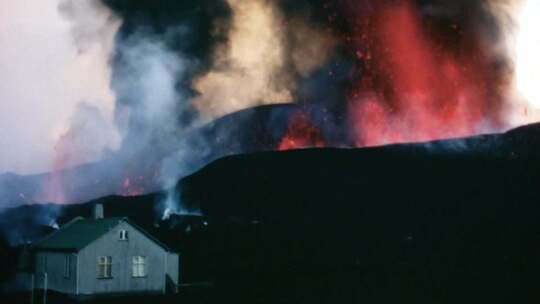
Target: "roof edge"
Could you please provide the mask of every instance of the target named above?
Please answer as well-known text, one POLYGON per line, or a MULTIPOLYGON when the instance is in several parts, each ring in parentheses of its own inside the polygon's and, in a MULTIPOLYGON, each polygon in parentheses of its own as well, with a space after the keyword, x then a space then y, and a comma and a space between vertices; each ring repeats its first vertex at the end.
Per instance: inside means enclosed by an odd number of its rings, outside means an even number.
POLYGON ((128 218, 127 217, 123 220, 138 230, 151 240, 164 249, 168 252, 175 252, 165 244, 148 232, 138 225, 128 218))
POLYGON ((176 253, 176 251, 171 250, 171 248, 165 244, 155 237, 150 233, 138 225, 127 217, 116 217, 104 218, 107 219, 118 219, 117 223, 110 227, 109 230, 103 233, 82 247, 78 248, 40 248, 40 244, 41 244, 57 234, 64 231, 67 228, 77 222, 85 219, 79 216, 74 218, 64 225, 59 229, 52 233, 46 236, 37 242, 32 246, 32 249, 38 251, 54 251, 75 252, 79 252, 83 250, 95 242, 100 239, 113 229, 119 225, 120 223, 124 222, 130 225, 167 252, 172 253, 176 253))
POLYGON ((111 231, 111 230, 117 226, 122 222, 127 220, 127 217, 112 217, 108 218, 104 218, 99 220, 108 219, 118 219, 117 223, 115 225, 111 226, 109 230, 104 233, 100 235, 96 238, 89 242, 85 245, 77 250, 77 252, 81 251, 88 247, 88 246, 92 244, 103 237, 105 235, 111 231))

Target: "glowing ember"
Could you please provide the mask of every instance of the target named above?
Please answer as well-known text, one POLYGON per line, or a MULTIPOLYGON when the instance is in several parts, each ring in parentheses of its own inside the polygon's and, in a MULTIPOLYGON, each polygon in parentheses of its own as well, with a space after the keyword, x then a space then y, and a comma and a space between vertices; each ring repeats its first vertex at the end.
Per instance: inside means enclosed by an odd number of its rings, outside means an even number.
POLYGON ((457 41, 449 47, 437 42, 432 32, 428 33, 417 10, 410 1, 379 1, 372 15, 358 17, 353 20, 362 20, 353 41, 361 71, 349 100, 349 117, 357 146, 370 146, 391 143, 421 141, 470 135, 480 133, 488 124, 491 129, 496 129, 499 122, 496 109, 500 101, 497 94, 500 85, 493 75, 497 75, 488 59, 487 55, 476 41, 474 33, 460 33, 456 25, 451 29, 457 41))
POLYGON ((282 138, 276 149, 280 151, 286 150, 316 147, 324 147, 325 143, 321 132, 318 127, 313 124, 304 112, 300 111, 295 113, 291 116, 286 134, 282 138))

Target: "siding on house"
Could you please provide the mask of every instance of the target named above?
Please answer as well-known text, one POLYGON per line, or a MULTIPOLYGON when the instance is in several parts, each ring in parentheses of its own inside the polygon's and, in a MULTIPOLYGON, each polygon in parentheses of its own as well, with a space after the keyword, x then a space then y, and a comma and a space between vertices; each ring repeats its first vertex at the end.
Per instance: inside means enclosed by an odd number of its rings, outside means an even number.
POLYGON ((168 263, 169 253, 163 248, 137 229, 124 221, 119 224, 84 248, 79 253, 79 295, 88 295, 108 293, 147 292, 155 292, 164 293, 166 285, 166 273, 168 273, 168 263), (98 260, 100 256, 112 256, 112 278, 104 279, 98 278, 98 260), (133 278, 132 273, 132 256, 145 256, 146 276, 141 278, 133 278), (128 230, 128 240, 120 240, 120 230, 128 230))
MULTIPOLYGON (((176 292, 179 284, 179 258, 178 254, 170 252, 166 246, 125 218, 119 218, 93 219, 77 218, 65 225, 59 230, 43 239, 32 248, 33 256, 29 255, 33 261, 27 270, 35 274, 35 288, 41 289, 45 288, 45 272, 47 275, 47 289, 81 297, 105 294, 142 293, 164 293, 168 290, 176 292), (111 257, 111 278, 99 278, 99 257, 111 257), (135 259, 140 263, 144 260, 144 274, 141 278, 134 276, 134 257, 145 257, 135 259), (121 231, 127 231, 127 239, 121 239, 121 231)), ((31 276, 26 276, 21 273, 19 281, 23 287, 31 285, 31 276)), ((141 268, 137 268, 136 274, 140 276, 143 272, 141 268)))
POLYGON ((167 276, 171 279, 174 284, 178 286, 180 281, 179 270, 179 255, 176 253, 170 252, 168 253, 167 262, 167 276))
POLYGON ((45 282, 45 273, 47 273, 47 289, 65 293, 72 294, 76 294, 77 262, 77 254, 72 252, 52 252, 44 251, 42 252, 38 252, 35 256, 35 283, 36 288, 44 288, 45 282), (70 260, 69 261, 67 266, 69 267, 68 275, 65 274, 66 259, 70 260))

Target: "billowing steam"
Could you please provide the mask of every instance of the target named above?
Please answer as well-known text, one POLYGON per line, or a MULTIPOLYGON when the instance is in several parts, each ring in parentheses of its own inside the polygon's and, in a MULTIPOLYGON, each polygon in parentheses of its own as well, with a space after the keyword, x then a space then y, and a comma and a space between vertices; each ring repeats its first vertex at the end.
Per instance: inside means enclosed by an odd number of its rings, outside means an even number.
POLYGON ((54 170, 58 168, 100 159, 104 151, 118 146, 119 138, 113 123, 114 94, 110 88, 110 73, 109 62, 114 46, 114 37, 121 22, 99 1, 56 0, 50 1, 23 1, 9 0, 3 2, 0 14, 0 65, 2 69, 0 76, 0 142, 3 147, 0 157, 0 172, 7 171, 26 173, 54 170))
MULTIPOLYGON (((131 159, 134 163, 147 162, 156 166, 153 170, 160 176, 156 177, 162 188, 170 188, 166 201, 162 203, 165 207, 165 213, 178 213, 182 208, 177 200, 178 194, 172 189, 178 178, 184 170, 188 170, 188 164, 184 164, 184 159, 193 153, 201 153, 198 147, 188 146, 182 143, 182 139, 197 125, 197 121, 182 122, 181 117, 190 111, 186 89, 177 88, 178 79, 184 78, 192 63, 182 54, 172 52, 169 48, 152 33, 140 32, 130 37, 125 41, 120 41, 121 59, 118 64, 114 85, 118 98, 118 121, 124 132, 122 149, 116 155, 122 159, 131 159)), ((184 28, 180 27, 171 29, 165 36, 181 38, 184 34, 184 28)), ((129 176, 124 182, 124 187, 129 187, 130 181, 129 176)))
POLYGON ((540 108, 540 89, 538 86, 538 79, 540 79, 540 58, 539 54, 540 50, 540 27, 539 29, 540 22, 538 19, 540 15, 540 3, 537 1, 526 0, 517 10, 517 32, 515 53, 516 75, 516 83, 518 92, 536 109, 540 108))
POLYGON ((540 15, 540 2, 532 0, 490 0, 487 4, 500 26, 500 34, 498 42, 490 45, 505 58, 511 68, 511 83, 507 92, 508 106, 505 118, 511 126, 540 121, 540 90, 537 85, 540 74, 540 60, 538 54, 540 50, 540 30, 538 26, 538 19, 540 15))
POLYGON ((288 23, 271 1, 261 0, 246 1, 238 0, 228 0, 232 13, 232 21, 228 29, 227 42, 219 45, 215 51, 213 66, 209 72, 195 80, 193 86, 201 94, 193 101, 203 117, 214 118, 236 111, 263 104, 289 103, 293 101, 297 84, 296 79, 298 75, 306 77, 315 69, 325 64, 333 45, 333 39, 323 32, 318 31, 298 19, 288 23))
POLYGON ((538 1, 524 0, 519 0, 513 10, 516 22, 514 30, 516 31, 515 36, 514 60, 515 68, 515 88, 519 97, 525 102, 526 106, 523 120, 527 122, 535 122, 540 120, 540 89, 539 85, 540 69, 540 57, 538 56, 540 49, 540 30, 539 26, 540 4, 538 1))

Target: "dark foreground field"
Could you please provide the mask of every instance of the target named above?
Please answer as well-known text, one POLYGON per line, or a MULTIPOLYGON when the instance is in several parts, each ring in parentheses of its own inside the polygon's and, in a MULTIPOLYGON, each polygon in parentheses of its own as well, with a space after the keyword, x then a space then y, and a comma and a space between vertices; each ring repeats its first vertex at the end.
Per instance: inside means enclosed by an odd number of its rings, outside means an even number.
MULTIPOLYGON (((46 302, 52 304, 67 304, 76 303, 99 304, 132 304, 161 303, 165 304, 180 303, 192 303, 196 304, 213 303, 216 301, 212 297, 213 292, 211 288, 204 288, 206 289, 192 290, 184 290, 181 294, 173 295, 145 295, 125 296, 99 297, 91 299, 78 300, 69 298, 61 294, 53 292, 48 292, 47 295, 46 302)), ((3 296, 0 303, 5 304, 20 304, 31 303, 31 293, 17 293, 3 296)), ((34 296, 34 303, 37 304, 43 303, 44 299, 42 291, 37 291, 34 296)))

